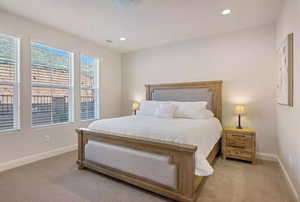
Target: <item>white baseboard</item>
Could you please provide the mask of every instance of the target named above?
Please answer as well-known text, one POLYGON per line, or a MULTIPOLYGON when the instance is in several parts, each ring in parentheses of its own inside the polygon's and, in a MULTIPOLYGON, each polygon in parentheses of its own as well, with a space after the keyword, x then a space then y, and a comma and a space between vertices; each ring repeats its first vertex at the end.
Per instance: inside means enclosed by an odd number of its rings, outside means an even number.
POLYGON ((28 156, 14 160, 4 163, 0 164, 0 172, 14 168, 27 164, 35 162, 40 160, 49 158, 55 156, 72 151, 76 150, 77 149, 77 145, 71 145, 73 146, 68 146, 60 148, 50 151, 38 154, 28 156))
POLYGON ((258 159, 270 161, 278 161, 278 156, 276 154, 266 153, 257 152, 256 154, 256 158, 258 159))
POLYGON ((296 189, 285 167, 284 166, 284 165, 279 157, 278 158, 278 162, 280 166, 282 171, 283 171, 285 177, 288 182, 289 185, 292 190, 293 193, 297 201, 300 201, 300 199, 296 189))

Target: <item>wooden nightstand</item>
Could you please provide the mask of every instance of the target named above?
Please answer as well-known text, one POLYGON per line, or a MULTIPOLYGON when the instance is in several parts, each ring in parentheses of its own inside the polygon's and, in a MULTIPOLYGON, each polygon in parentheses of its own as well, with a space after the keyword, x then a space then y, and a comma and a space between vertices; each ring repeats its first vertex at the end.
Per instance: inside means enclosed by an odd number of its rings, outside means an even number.
POLYGON ((222 144, 222 153, 223 159, 230 158, 238 159, 252 162, 252 164, 256 164, 256 133, 254 129, 247 128, 243 129, 239 129, 232 127, 225 127, 223 131, 222 144))

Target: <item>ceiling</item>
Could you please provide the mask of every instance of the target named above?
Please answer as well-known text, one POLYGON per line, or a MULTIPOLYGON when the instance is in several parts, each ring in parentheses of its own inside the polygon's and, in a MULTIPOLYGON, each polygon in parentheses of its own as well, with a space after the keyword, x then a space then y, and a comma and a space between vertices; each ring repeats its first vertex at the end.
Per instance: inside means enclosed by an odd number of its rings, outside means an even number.
POLYGON ((44 24, 50 25, 59 29, 93 41, 104 46, 109 47, 121 52, 128 52, 183 40, 206 37, 210 36, 239 30, 250 27, 273 23, 276 19, 280 9, 282 0, 139 0, 137 4, 133 6, 120 7, 112 3, 112 0, 0 0, 0 8, 19 15, 24 16, 44 24), (221 15, 222 10, 226 8, 232 9, 232 14, 225 16, 221 15), (128 41, 120 41, 119 38, 124 36, 128 41), (106 40, 113 40, 111 44, 107 43, 106 40))

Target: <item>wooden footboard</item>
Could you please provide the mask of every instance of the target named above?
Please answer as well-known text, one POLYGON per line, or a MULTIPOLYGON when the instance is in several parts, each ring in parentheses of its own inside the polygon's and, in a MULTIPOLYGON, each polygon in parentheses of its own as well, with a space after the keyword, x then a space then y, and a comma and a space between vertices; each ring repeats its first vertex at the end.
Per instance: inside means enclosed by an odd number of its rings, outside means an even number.
MULTIPOLYGON (((142 188, 179 201, 185 201, 190 202, 195 200, 197 196, 197 192, 199 191, 199 186, 202 179, 195 176, 195 153, 198 147, 190 145, 173 143, 156 140, 135 137, 131 137, 123 135, 113 135, 100 133, 89 129, 77 129, 78 137, 78 161, 77 161, 79 168, 88 168, 137 186, 142 188), (85 145, 89 140, 93 140, 109 144, 128 148, 141 151, 170 157, 169 163, 176 165, 177 181, 176 189, 162 185, 148 179, 140 177, 112 168, 94 163, 85 159, 85 145)), ((215 158, 216 153, 214 153, 212 158, 215 158)))

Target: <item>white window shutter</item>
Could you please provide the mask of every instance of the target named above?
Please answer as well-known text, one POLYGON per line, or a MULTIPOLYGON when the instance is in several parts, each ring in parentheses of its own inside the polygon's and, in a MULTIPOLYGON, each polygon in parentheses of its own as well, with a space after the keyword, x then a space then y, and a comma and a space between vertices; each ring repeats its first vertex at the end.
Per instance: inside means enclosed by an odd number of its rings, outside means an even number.
POLYGON ((32 127, 65 123, 73 122, 73 57, 73 53, 49 47, 39 43, 31 42, 32 57, 32 127))
POLYGON ((11 36, 0 34, 0 131, 7 130, 13 130, 19 128, 19 39, 11 36))
POLYGON ((99 118, 99 111, 100 113, 99 104, 99 60, 97 59, 85 56, 80 56, 80 111, 80 116, 81 120, 94 120, 99 118))

